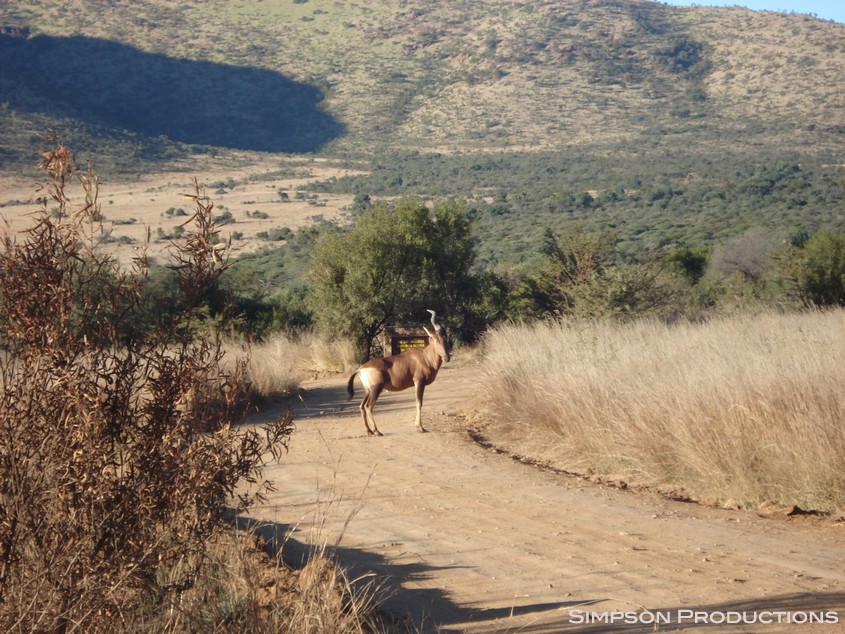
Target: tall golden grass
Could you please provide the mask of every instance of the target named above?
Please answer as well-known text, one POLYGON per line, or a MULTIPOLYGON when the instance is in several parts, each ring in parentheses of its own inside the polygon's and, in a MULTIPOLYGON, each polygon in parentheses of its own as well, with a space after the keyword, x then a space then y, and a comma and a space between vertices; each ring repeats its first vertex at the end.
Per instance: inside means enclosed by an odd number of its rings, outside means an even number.
POLYGON ((325 373, 340 373, 353 371, 358 365, 358 352, 353 341, 346 339, 324 339, 314 334, 306 333, 293 337, 283 333, 276 333, 265 341, 254 344, 248 348, 233 341, 226 346, 227 359, 231 362, 242 360, 246 362, 247 375, 253 394, 263 398, 294 394, 302 380, 308 377, 325 373))
POLYGON ((545 446, 551 450, 545 457, 576 471, 591 471, 634 478, 647 484, 681 486, 697 495, 749 506, 768 500, 827 512, 845 508, 845 310, 791 314, 773 314, 724 318, 700 324, 666 325, 648 321, 626 325, 558 323, 500 327, 487 335, 482 396, 487 417, 523 446, 545 446))

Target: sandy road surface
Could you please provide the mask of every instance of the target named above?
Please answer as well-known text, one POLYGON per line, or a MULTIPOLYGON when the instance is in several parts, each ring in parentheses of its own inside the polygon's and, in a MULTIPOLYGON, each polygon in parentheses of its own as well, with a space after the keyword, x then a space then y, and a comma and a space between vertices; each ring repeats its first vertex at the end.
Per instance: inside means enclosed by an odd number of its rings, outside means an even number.
POLYGON ((423 415, 431 434, 414 432, 413 391, 383 395, 375 412, 383 438, 367 438, 355 402, 346 400, 344 377, 306 383, 290 453, 266 474, 279 488, 266 504, 253 510, 252 517, 269 523, 268 531, 289 536, 285 551, 295 557, 303 543, 340 541, 337 554, 356 576, 372 572, 394 592, 383 608, 393 619, 414 623, 424 631, 604 632, 608 631, 845 632, 845 525, 827 519, 763 518, 751 512, 721 510, 667 500, 658 495, 613 489, 522 464, 472 443, 466 432, 477 373, 473 367, 446 367, 427 392, 423 415), (822 618, 840 623, 792 625, 778 621, 822 618), (742 616, 757 623, 729 625, 711 621, 736 620, 742 616), (636 623, 606 622, 620 611, 636 623), (657 627, 648 621, 669 619, 657 627))

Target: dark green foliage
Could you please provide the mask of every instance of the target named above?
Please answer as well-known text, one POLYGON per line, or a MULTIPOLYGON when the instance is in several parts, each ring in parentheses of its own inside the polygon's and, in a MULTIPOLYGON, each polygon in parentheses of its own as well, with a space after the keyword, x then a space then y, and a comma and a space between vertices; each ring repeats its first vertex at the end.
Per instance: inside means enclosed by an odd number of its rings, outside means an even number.
MULTIPOLYGON (((304 287, 297 287, 287 290, 279 285, 274 279, 266 279, 254 268, 235 263, 199 296, 196 308, 197 324, 201 329, 219 328, 223 320, 228 333, 243 336, 250 340, 265 338, 272 331, 285 330, 291 331, 311 326, 311 314, 305 306, 303 297, 304 287)), ((136 317, 133 328, 152 331, 184 308, 176 274, 172 269, 165 267, 154 267, 143 281, 143 311, 140 318, 136 317)))
POLYGON ((664 262, 671 268, 685 277, 689 282, 694 284, 701 280, 705 273, 707 268, 710 251, 709 247, 701 246, 697 247, 679 246, 667 250, 663 257, 664 262))
POLYGON ((247 313, 259 316, 258 323, 254 322, 243 312, 239 321, 241 331, 260 338, 272 331, 280 330, 293 331, 309 328, 313 325, 314 316, 307 300, 308 290, 306 280, 313 244, 322 233, 335 230, 334 226, 325 222, 293 232, 288 227, 276 228, 268 237, 277 236, 284 240, 285 244, 253 253, 242 255, 224 275, 222 281, 224 287, 229 289, 244 303, 252 306, 247 313))
POLYGON ((835 156, 803 157, 799 166, 795 156, 758 165, 747 155, 722 151, 716 156, 644 151, 633 161, 628 147, 618 147, 610 154, 607 148, 594 147, 570 151, 483 155, 456 155, 393 153, 378 161, 372 174, 328 180, 315 186, 320 191, 367 193, 371 197, 411 193, 439 197, 459 192, 469 197, 474 231, 479 240, 478 253, 481 262, 506 269, 532 258, 538 252, 546 227, 564 235, 576 224, 592 231, 613 230, 619 238, 618 251, 622 258, 635 259, 650 251, 672 244, 714 244, 753 226, 776 227, 844 228, 840 210, 845 202, 845 184, 835 156), (392 184, 401 176, 403 186, 392 184))
POLYGON ((845 234, 824 230, 816 233, 807 240, 800 252, 797 270, 797 285, 802 298, 805 303, 816 306, 845 306, 845 234))
POLYGON ((705 55, 705 47, 702 43, 686 36, 674 40, 664 49, 657 51, 657 58, 671 73, 679 75, 689 79, 702 79, 710 69, 711 65, 705 55))
POLYGON ((348 231, 323 232, 312 255, 310 278, 313 284, 311 302, 319 324, 327 331, 355 336, 369 357, 375 339, 385 326, 426 321, 427 309, 435 310, 454 336, 469 339, 479 335, 474 306, 479 296, 479 282, 473 268, 475 249, 470 233, 470 221, 462 204, 453 200, 442 201, 430 209, 418 200, 404 199, 393 204, 379 203, 361 213, 348 231))
POLYGON ((591 233, 578 226, 563 238, 547 230, 541 251, 545 259, 536 274, 520 279, 513 289, 511 309, 514 317, 572 316, 589 319, 610 318, 627 320, 648 316, 669 317, 682 311, 682 297, 689 284, 657 258, 648 258, 636 263, 622 263, 617 260, 615 250, 616 242, 613 233, 591 233))

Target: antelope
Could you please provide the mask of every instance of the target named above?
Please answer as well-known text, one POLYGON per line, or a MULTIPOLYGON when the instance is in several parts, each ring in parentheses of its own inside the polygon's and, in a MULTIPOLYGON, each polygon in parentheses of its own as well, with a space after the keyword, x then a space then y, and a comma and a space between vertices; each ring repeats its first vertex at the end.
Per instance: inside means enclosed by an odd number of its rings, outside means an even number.
POLYGON ((423 348, 412 348, 399 354, 369 361, 360 366, 349 379, 347 389, 350 400, 354 395, 354 378, 358 375, 365 393, 360 406, 361 413, 368 435, 383 435, 377 428, 373 415, 373 409, 382 391, 402 391, 414 384, 416 395, 416 414, 415 427, 420 432, 426 432, 421 420, 421 411, 425 387, 434 381, 443 361, 449 362, 450 358, 449 346, 447 342, 445 328, 435 322, 435 311, 430 310, 433 333, 423 326, 429 341, 423 348))

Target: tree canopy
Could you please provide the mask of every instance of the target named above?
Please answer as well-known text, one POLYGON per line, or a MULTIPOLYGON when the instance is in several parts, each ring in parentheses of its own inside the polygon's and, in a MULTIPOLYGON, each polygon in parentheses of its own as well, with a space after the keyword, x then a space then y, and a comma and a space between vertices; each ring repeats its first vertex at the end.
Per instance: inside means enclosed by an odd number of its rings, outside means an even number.
POLYGON ((372 352, 373 342, 386 326, 427 321, 426 309, 433 309, 449 325, 451 332, 463 339, 471 339, 476 319, 474 308, 479 296, 479 279, 473 268, 476 256, 475 245, 471 236, 471 220, 463 202, 448 198, 430 208, 418 199, 403 199, 395 202, 379 202, 359 213, 350 229, 325 232, 316 243, 311 262, 312 303, 320 325, 327 332, 355 336, 368 357, 372 352))

